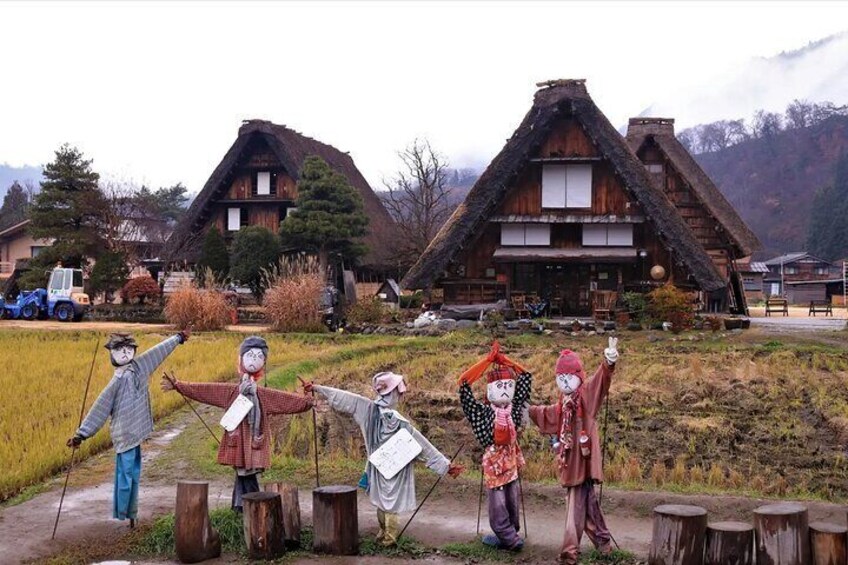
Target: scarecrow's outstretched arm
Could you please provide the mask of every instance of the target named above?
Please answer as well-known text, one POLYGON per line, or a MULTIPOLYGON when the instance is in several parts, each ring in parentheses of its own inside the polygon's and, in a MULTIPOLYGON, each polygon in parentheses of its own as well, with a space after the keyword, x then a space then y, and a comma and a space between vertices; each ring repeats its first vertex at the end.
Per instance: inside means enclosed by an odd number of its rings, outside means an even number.
POLYGON ((371 404, 371 400, 357 394, 331 387, 318 385, 313 385, 314 391, 325 397, 330 407, 334 410, 352 415, 357 424, 363 425, 367 417, 368 411, 371 404))
POLYGON ((158 344, 137 356, 134 360, 139 369, 139 379, 146 380, 156 369, 175 349, 179 345, 185 341, 185 336, 181 333, 164 340, 158 344))
POLYGON ((174 381, 174 388, 183 395, 188 398, 206 404, 222 408, 228 408, 231 403, 231 399, 236 385, 228 383, 189 383, 181 381, 174 381))
POLYGON ((105 423, 107 419, 112 412, 115 398, 119 385, 118 377, 113 377, 95 401, 78 430, 75 432, 75 436, 85 439, 94 435, 105 423))
POLYGON ((450 460, 431 444, 428 439, 415 428, 411 426, 411 434, 415 440, 421 445, 422 451, 416 459, 422 462, 430 469, 439 475, 443 475, 447 473, 450 467, 450 460))

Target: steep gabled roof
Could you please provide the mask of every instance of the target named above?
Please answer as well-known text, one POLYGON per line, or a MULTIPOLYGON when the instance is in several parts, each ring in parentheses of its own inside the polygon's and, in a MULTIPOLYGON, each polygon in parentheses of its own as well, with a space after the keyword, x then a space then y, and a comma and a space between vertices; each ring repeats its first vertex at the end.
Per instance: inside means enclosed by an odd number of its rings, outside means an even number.
POLYGON ((589 97, 583 80, 562 80, 539 84, 544 87, 536 92, 533 105, 517 129, 472 188, 465 200, 454 212, 400 284, 404 288, 425 288, 439 277, 455 254, 470 242, 503 199, 507 190, 522 168, 545 140, 559 117, 570 115, 576 118, 621 179, 627 192, 640 204, 646 216, 675 257, 683 262, 703 290, 712 291, 726 287, 726 281, 720 276, 708 255, 670 201, 653 184, 645 168, 618 133, 589 97))
POLYGON ((807 252, 794 252, 775 257, 765 261, 764 264, 768 266, 779 266, 782 264, 792 263, 804 259, 811 259, 817 262, 831 264, 831 262, 816 257, 807 252))
POLYGON ((349 155, 332 146, 303 135, 289 128, 263 120, 246 120, 239 129, 237 138, 195 199, 169 239, 165 254, 170 260, 196 260, 203 237, 203 225, 208 219, 208 208, 228 187, 235 175, 236 169, 247 156, 246 151, 252 142, 257 139, 264 140, 291 178, 297 181, 302 164, 308 156, 318 156, 328 163, 330 167, 345 176, 353 187, 357 189, 363 198, 365 211, 369 218, 368 234, 363 239, 369 250, 362 262, 366 265, 385 265, 388 259, 388 246, 394 236, 394 222, 349 155))
POLYGON ((686 181, 692 188, 699 200, 719 223, 744 257, 762 248, 761 243, 706 173, 674 135, 674 120, 669 118, 630 118, 626 139, 633 152, 637 153, 646 141, 652 139, 686 181))

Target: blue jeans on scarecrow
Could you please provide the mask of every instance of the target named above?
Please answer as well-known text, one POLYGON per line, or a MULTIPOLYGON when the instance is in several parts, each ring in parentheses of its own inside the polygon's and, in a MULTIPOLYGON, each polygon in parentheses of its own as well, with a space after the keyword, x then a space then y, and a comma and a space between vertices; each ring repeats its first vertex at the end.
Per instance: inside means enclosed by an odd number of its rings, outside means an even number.
POLYGON ((137 518, 139 481, 141 470, 141 449, 139 445, 135 448, 116 454, 115 477, 113 500, 113 518, 121 520, 137 518))

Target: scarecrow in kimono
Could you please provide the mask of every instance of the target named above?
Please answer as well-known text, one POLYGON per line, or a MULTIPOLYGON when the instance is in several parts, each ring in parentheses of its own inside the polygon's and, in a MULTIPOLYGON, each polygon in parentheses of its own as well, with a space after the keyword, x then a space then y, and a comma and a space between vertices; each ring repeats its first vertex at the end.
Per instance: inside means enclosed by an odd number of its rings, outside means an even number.
POLYGON ((370 502, 377 508, 379 531, 376 539, 381 545, 388 546, 396 544, 398 535, 398 514, 416 509, 416 500, 413 462, 417 460, 424 462, 428 468, 442 476, 447 474, 454 478, 461 474, 463 467, 453 463, 433 446, 414 426, 395 409, 400 399, 407 389, 403 376, 390 372, 379 372, 371 380, 376 396, 374 400, 340 389, 308 383, 304 383, 304 391, 317 393, 326 399, 331 409, 351 415, 362 431, 369 460, 360 486, 364 486, 369 495, 370 502), (372 454, 397 434, 414 439, 415 449, 411 452, 420 451, 393 475, 387 477, 371 460, 372 454))
POLYGON ((226 409, 237 403, 249 405, 249 410, 244 413, 241 420, 232 422, 232 426, 225 427, 225 433, 220 443, 217 458, 218 464, 231 466, 236 470, 231 505, 236 512, 243 512, 243 495, 253 492, 259 492, 259 475, 270 466, 270 425, 268 416, 279 414, 295 414, 307 411, 312 407, 312 398, 259 386, 258 382, 263 377, 268 353, 268 345, 262 337, 252 336, 245 339, 240 346, 237 365, 240 379, 238 383, 187 383, 164 376, 161 384, 163 391, 176 390, 185 397, 206 404, 226 409))
POLYGON ((130 528, 135 528, 138 510, 138 494, 142 460, 141 443, 153 432, 153 420, 149 397, 149 377, 173 350, 188 339, 191 331, 185 330, 163 341, 140 355, 136 356, 137 344, 131 334, 121 333, 112 334, 104 347, 110 351, 111 362, 115 369, 112 378, 96 400, 79 428, 67 442, 68 447, 77 448, 82 441, 95 435, 111 415, 110 432, 116 456, 113 502, 113 518, 120 520, 129 519, 130 528))
POLYGON ((483 475, 487 491, 489 523, 494 533, 484 536, 483 543, 497 548, 518 551, 524 547, 524 541, 519 535, 519 473, 525 463, 517 438, 522 422, 522 417, 530 398, 532 379, 531 374, 500 351, 498 342, 494 342, 489 355, 463 373, 460 379, 459 395, 463 411, 478 441, 484 449, 482 460, 483 475), (481 377, 487 374, 487 394, 485 404, 476 400, 471 388, 473 382, 481 377))
POLYGON ((577 565, 579 556, 580 541, 584 530, 596 548, 603 554, 611 552, 611 536, 605 522, 593 485, 603 481, 601 449, 596 418, 608 393, 618 356, 617 343, 619 339, 611 337, 604 352, 604 359, 592 378, 587 381, 579 355, 568 349, 562 351, 556 364, 555 382, 558 389, 558 400, 552 405, 529 406, 529 418, 544 434, 553 434, 552 443, 556 457, 559 482, 566 490, 567 505, 564 536, 559 559, 562 564, 577 565))

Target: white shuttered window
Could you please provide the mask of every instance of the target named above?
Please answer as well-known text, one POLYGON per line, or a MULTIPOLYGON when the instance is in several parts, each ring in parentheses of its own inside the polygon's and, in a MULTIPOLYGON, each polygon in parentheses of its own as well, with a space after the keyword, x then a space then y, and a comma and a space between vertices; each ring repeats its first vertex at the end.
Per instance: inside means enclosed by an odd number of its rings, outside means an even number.
POLYGON ((633 224, 584 224, 582 232, 582 242, 583 246, 605 246, 628 247, 633 246, 633 224))
POLYGON ((238 231, 240 228, 240 217, 241 219, 240 208, 228 208, 227 223, 227 227, 228 231, 238 231))
POLYGON ((591 208, 592 186, 592 165, 544 165, 542 172, 542 208, 591 208))
POLYGON ((506 224, 501 224, 501 245, 506 246, 550 246, 550 224, 506 224))
POLYGON ((271 176, 270 172, 257 172, 257 195, 270 195, 270 184, 271 176))

